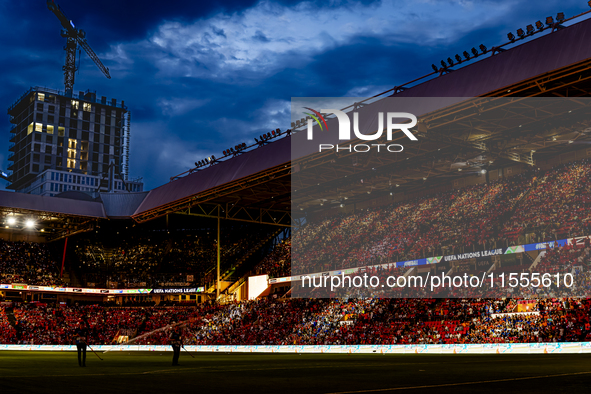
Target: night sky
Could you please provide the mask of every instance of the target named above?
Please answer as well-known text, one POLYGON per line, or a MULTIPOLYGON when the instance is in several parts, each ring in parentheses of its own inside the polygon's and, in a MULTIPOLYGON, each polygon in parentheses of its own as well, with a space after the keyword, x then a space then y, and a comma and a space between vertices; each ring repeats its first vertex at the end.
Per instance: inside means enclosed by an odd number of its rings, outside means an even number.
MULTIPOLYGON (((146 191, 167 182, 170 177, 192 168, 194 162, 212 154, 220 157, 222 150, 242 142, 253 143, 256 136, 276 128, 290 128, 290 97, 365 97, 384 91, 432 71, 431 64, 482 44, 489 48, 507 41, 506 34, 563 11, 568 18, 589 9, 585 0, 413 1, 241 1, 55 0, 79 29, 87 31, 87 41, 110 71, 113 79, 107 80, 84 51, 73 92, 91 90, 102 96, 124 100, 131 112, 130 177, 143 177, 146 191)), ((0 82, 0 106, 4 111, 31 86, 43 86, 63 90, 64 39, 60 35, 60 24, 43 0, 0 0, 0 82)), ((0 167, 6 170, 11 125, 6 115, 4 137, 0 139, 0 167)))

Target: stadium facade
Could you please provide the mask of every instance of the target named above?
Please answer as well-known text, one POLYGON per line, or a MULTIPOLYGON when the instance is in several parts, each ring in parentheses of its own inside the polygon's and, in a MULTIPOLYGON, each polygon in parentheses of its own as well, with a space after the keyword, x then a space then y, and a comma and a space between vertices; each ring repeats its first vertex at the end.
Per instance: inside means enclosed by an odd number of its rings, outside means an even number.
POLYGON ((26 92, 7 109, 13 126, 10 131, 9 178, 10 184, 6 187, 18 192, 46 196, 53 196, 66 191, 103 192, 143 191, 143 184, 140 180, 128 181, 129 165, 130 114, 124 102, 113 98, 109 100, 104 96, 98 98, 95 91, 80 92, 69 97, 63 92, 47 88, 33 87, 26 92))

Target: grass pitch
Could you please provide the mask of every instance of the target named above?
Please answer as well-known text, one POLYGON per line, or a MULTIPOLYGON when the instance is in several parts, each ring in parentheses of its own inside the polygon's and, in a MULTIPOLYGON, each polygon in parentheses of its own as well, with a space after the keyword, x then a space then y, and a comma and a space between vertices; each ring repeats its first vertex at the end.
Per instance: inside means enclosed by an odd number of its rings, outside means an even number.
POLYGON ((235 392, 318 393, 386 393, 399 391, 417 393, 489 393, 510 392, 531 393, 552 392, 585 393, 591 390, 591 355, 398 355, 260 354, 212 354, 196 353, 193 358, 183 351, 178 368, 171 366, 172 353, 122 353, 118 352, 98 353, 105 361, 100 361, 93 353, 87 352, 87 368, 78 367, 76 353, 26 352, 0 351, 0 393, 60 393, 69 392, 92 393, 156 393, 194 392, 225 393, 235 392))

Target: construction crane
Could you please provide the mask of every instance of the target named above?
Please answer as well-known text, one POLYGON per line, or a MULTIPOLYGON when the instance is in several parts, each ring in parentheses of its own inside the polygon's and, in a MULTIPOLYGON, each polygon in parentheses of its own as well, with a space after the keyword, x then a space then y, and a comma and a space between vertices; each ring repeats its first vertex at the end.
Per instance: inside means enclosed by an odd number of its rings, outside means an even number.
POLYGON ((67 38, 67 42, 64 48, 66 52, 66 59, 65 64, 62 68, 64 72, 65 95, 69 97, 72 97, 76 69, 76 52, 78 44, 82 47, 89 56, 108 79, 110 79, 109 69, 105 67, 96 54, 90 47, 86 40, 86 35, 85 31, 76 28, 73 22, 67 18, 59 6, 52 0, 47 0, 47 6, 49 10, 53 12, 60 21, 63 28, 61 31, 61 36, 67 38))

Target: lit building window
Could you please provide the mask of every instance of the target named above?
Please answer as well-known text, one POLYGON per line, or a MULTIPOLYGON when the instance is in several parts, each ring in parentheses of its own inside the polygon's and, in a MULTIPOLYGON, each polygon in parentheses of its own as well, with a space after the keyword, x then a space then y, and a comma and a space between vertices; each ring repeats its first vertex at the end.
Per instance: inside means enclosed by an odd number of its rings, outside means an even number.
POLYGON ((47 125, 47 133, 49 134, 53 134, 54 132, 54 126, 52 125, 47 125))
POLYGON ((79 101, 75 100, 71 100, 71 105, 72 109, 79 109, 79 101))
POLYGON ((68 159, 67 162, 67 167, 70 168, 75 168, 76 166, 76 161, 72 159, 68 159))
POLYGON ((89 112, 91 112, 92 107, 90 103, 83 103, 83 110, 89 112))
POLYGON ((64 137, 65 133, 65 127, 58 126, 58 136, 63 137, 64 137))
POLYGON ((42 129, 43 125, 38 123, 36 123, 35 126, 35 131, 38 132, 42 132, 42 129))
POLYGON ((38 100, 40 101, 44 101, 45 97, 45 94, 43 93, 37 93, 38 100))
POLYGON ((28 127, 27 131, 27 135, 31 134, 33 132, 34 126, 34 122, 32 122, 28 127))

